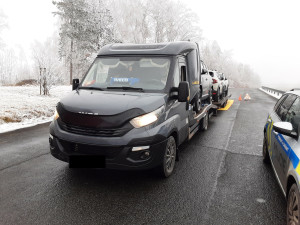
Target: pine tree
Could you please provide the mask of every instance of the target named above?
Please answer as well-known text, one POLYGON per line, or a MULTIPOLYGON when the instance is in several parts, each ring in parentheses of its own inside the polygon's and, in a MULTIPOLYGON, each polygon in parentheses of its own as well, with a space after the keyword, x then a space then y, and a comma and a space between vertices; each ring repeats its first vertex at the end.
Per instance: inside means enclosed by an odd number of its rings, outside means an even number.
POLYGON ((65 60, 66 63, 69 64, 70 70, 70 83, 72 83, 73 73, 77 76, 82 76, 86 69, 89 63, 89 56, 95 54, 103 45, 113 41, 113 35, 111 29, 112 17, 111 19, 110 11, 105 8, 103 2, 100 0, 96 2, 91 0, 63 0, 58 2, 54 1, 53 4, 57 6, 58 11, 53 14, 60 16, 61 22, 60 33, 59 54, 60 58, 65 60))

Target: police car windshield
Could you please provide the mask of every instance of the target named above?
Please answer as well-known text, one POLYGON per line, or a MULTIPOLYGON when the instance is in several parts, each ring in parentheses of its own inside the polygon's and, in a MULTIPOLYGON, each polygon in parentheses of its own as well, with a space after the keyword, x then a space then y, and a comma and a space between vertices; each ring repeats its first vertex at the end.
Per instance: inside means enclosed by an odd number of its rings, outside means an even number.
POLYGON ((90 87, 114 89, 109 87, 133 87, 126 90, 135 90, 139 89, 148 90, 162 90, 165 88, 170 66, 170 58, 166 57, 146 57, 142 56, 138 57, 124 56, 118 57, 105 57, 97 58, 94 62, 87 74, 83 80, 80 86, 83 87, 90 87))

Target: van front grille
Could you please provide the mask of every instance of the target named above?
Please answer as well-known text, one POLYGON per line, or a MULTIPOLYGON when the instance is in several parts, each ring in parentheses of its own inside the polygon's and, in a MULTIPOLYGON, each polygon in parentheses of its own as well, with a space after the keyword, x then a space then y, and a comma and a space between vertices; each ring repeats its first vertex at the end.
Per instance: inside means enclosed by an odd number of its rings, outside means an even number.
POLYGON ((93 136, 106 137, 119 137, 125 135, 128 131, 132 129, 133 128, 128 127, 118 128, 102 129, 96 128, 91 128, 79 126, 72 125, 64 123, 61 119, 57 119, 58 123, 61 129, 68 132, 83 135, 93 136))

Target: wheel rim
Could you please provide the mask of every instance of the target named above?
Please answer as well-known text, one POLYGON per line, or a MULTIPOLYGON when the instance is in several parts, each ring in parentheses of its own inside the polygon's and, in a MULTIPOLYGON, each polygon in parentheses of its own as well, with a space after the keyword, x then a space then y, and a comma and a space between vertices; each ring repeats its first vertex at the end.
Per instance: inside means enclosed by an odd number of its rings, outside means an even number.
POLYGON ((173 141, 169 141, 171 142, 168 142, 166 154, 165 161, 165 165, 166 171, 167 173, 171 173, 173 170, 175 164, 176 152, 176 145, 173 141))
POLYGON ((299 224, 299 214, 298 210, 299 204, 297 196, 294 190, 291 191, 289 198, 290 198, 288 202, 289 202, 288 209, 288 220, 290 225, 295 225, 299 224))

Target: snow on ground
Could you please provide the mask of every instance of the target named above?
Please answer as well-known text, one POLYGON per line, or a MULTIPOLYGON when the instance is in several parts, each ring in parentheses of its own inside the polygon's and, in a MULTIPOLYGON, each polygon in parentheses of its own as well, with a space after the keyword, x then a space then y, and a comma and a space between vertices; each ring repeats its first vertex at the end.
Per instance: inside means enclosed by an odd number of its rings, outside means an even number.
POLYGON ((280 95, 272 93, 271 93, 261 88, 258 89, 260 90, 275 98, 278 99, 283 95, 279 94, 280 95))
POLYGON ((26 127, 33 126, 37 124, 48 122, 52 120, 57 102, 68 93, 71 92, 72 88, 71 86, 59 86, 53 87, 50 91, 50 96, 39 95, 39 86, 0 86, 0 133, 2 133, 26 127))

